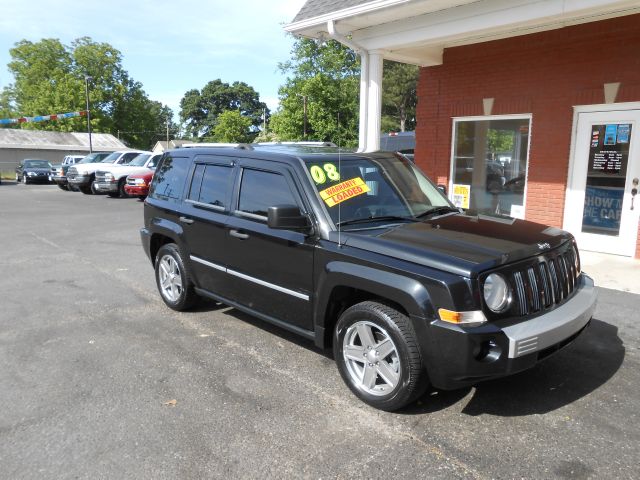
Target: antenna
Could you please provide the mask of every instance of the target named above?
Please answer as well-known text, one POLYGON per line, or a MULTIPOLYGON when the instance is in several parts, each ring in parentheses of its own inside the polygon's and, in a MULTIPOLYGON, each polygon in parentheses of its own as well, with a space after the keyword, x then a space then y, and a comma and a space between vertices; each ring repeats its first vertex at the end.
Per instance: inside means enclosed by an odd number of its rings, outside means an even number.
MULTIPOLYGON (((339 177, 342 181, 341 162, 341 146, 340 123, 340 113, 338 110, 337 117, 338 141, 338 169, 339 177)), ((338 247, 341 248, 341 201, 338 205, 338 247)))

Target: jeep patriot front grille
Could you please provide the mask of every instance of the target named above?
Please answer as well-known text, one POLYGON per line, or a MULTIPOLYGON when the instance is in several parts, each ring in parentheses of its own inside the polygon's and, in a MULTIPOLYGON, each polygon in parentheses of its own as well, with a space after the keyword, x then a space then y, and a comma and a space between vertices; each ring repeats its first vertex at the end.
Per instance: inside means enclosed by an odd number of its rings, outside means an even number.
POLYGON ((551 252, 545 255, 543 259, 525 268, 512 272, 511 276, 514 288, 517 312, 521 316, 546 310, 564 302, 574 291, 580 271, 578 254, 574 247, 570 247, 565 253, 551 252))

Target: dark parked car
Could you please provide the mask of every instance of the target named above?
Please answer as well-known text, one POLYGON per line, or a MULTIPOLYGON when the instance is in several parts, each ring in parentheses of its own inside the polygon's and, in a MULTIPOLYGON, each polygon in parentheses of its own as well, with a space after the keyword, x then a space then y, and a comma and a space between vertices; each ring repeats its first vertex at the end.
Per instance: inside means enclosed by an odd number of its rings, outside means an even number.
POLYGON ((460 211, 405 157, 388 153, 355 154, 256 147, 252 149, 197 148, 168 151, 157 168, 144 208, 143 247, 153 266, 160 295, 167 306, 178 311, 192 307, 199 297, 214 299, 314 341, 318 347, 331 347, 340 373, 351 391, 370 406, 393 411, 417 399, 429 384, 441 389, 453 389, 524 370, 573 341, 591 321, 597 295, 592 280, 581 272, 577 245, 569 232, 522 220, 460 211))
POLYGON ((33 183, 49 183, 52 175, 52 165, 47 160, 35 159, 23 159, 15 170, 16 182, 23 182, 24 184, 33 183))

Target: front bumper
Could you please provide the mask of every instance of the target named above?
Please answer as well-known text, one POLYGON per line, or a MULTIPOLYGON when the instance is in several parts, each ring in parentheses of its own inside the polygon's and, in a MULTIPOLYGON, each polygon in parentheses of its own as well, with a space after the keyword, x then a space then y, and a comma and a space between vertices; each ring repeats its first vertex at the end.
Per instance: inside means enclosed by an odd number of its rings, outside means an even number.
POLYGON ((67 176, 68 184, 72 185, 77 187, 88 186, 91 184, 92 178, 91 180, 91 175, 78 175, 74 177, 67 176))
MULTIPOLYGON (((474 328, 464 328, 438 320, 433 322, 425 328, 417 327, 419 337, 426 336, 429 341, 421 343, 430 378, 435 387, 443 389, 454 389, 474 384, 480 381, 496 378, 516 373, 532 367, 541 360, 572 342, 588 325, 594 313, 597 297, 593 279, 583 274, 580 283, 571 299, 545 314, 504 327, 490 323, 474 328)), ((414 325, 421 324, 414 320, 414 325)))
POLYGON ((63 185, 67 185, 68 183, 68 181, 66 176, 58 176, 54 175, 52 178, 52 179, 56 184, 63 185))
POLYGON ((133 185, 129 185, 127 184, 124 188, 126 193, 129 195, 134 196, 144 196, 148 195, 149 188, 148 185, 142 186, 133 185))
POLYGON ((103 193, 116 192, 118 191, 118 183, 116 182, 99 182, 95 181, 93 185, 96 191, 103 193))

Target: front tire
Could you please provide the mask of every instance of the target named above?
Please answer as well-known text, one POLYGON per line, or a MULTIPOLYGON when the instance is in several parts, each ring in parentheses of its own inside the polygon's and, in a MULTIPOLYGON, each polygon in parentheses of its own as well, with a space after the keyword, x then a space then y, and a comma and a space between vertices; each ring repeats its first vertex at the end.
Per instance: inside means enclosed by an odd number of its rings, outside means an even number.
POLYGON ((333 344, 334 357, 343 380, 356 396, 371 406, 386 411, 397 410, 413 402, 423 393, 428 385, 427 373, 422 361, 417 340, 409 318, 395 309, 377 302, 367 301, 352 306, 342 314, 336 325, 333 344))
POLYGON ((155 263, 155 274, 157 287, 165 304, 172 309, 179 311, 186 310, 194 306, 198 298, 194 290, 193 283, 176 244, 171 243, 161 246, 156 256, 155 263))
POLYGON ((29 183, 28 178, 25 174, 23 174, 22 179, 23 184, 26 185, 29 183))
POLYGON ((129 198, 129 196, 126 192, 125 190, 126 180, 126 176, 120 180, 118 184, 118 191, 120 198, 129 198))

